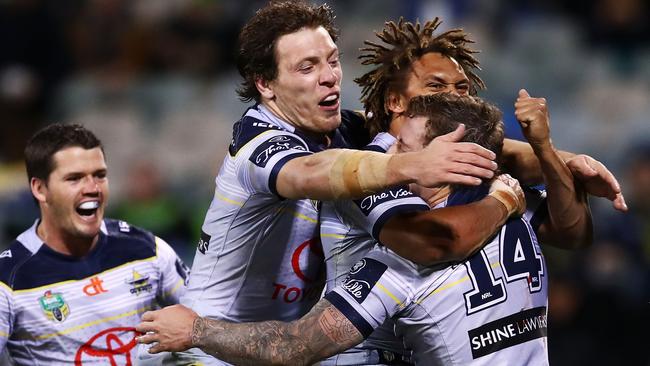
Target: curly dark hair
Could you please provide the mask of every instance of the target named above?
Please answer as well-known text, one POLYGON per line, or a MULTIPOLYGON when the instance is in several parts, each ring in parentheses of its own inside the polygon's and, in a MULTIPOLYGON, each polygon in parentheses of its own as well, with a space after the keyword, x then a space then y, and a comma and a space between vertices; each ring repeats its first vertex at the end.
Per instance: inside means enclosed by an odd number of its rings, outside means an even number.
POLYGON ((277 76, 277 63, 275 49, 277 41, 281 36, 293 33, 305 28, 315 29, 321 26, 327 31, 335 43, 338 37, 338 31, 334 25, 334 13, 326 3, 317 7, 310 5, 303 1, 293 1, 273 1, 263 8, 257 11, 255 15, 245 24, 239 35, 239 46, 237 56, 237 65, 239 73, 244 79, 237 91, 239 97, 243 102, 260 101, 260 94, 255 85, 256 79, 261 78, 267 81, 273 81, 277 76))
POLYGON ((496 106, 477 97, 467 96, 460 96, 448 93, 417 96, 410 100, 407 112, 411 116, 427 117, 426 130, 423 142, 424 146, 436 137, 454 131, 461 122, 466 125, 466 131, 462 141, 475 143, 492 151, 496 154, 498 160, 502 151, 504 136, 504 125, 502 119, 502 113, 496 106))
POLYGON ((354 81, 362 88, 362 95, 361 100, 368 118, 367 123, 371 135, 388 130, 390 119, 390 113, 386 105, 390 91, 401 90, 404 86, 404 77, 410 69, 411 63, 428 53, 436 52, 456 60, 461 66, 471 82, 469 94, 476 95, 477 88, 484 89, 485 85, 481 78, 476 74, 475 70, 480 70, 479 61, 472 55, 479 52, 468 47, 469 43, 474 43, 462 29, 453 29, 438 35, 433 34, 442 22, 438 17, 421 25, 417 20, 415 24, 400 18, 397 24, 391 21, 385 23, 385 28, 380 32, 376 32, 377 37, 387 45, 367 41, 363 42, 367 46, 361 49, 362 53, 359 57, 363 65, 375 65, 375 68, 354 81))

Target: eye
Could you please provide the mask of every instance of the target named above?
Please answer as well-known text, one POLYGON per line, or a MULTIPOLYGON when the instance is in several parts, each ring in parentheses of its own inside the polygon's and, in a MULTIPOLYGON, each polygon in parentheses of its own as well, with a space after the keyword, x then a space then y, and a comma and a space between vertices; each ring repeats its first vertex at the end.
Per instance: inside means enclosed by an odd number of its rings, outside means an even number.
POLYGON ((463 84, 458 84, 457 83, 456 88, 459 94, 467 94, 469 91, 469 84, 465 83, 461 83, 463 84))
POLYGON ((105 179, 107 175, 107 172, 105 171, 100 171, 102 172, 97 172, 94 176, 99 179, 105 179))
POLYGON ((303 64, 299 65, 298 70, 301 73, 305 74, 309 73, 314 70, 314 65, 310 63, 305 63, 307 64, 303 64))
POLYGON ((428 88, 436 90, 440 90, 445 88, 446 86, 446 84, 440 83, 428 83, 427 86, 428 88))
POLYGON ((340 63, 339 58, 335 58, 337 59, 333 59, 329 61, 329 64, 333 67, 338 67, 340 63))

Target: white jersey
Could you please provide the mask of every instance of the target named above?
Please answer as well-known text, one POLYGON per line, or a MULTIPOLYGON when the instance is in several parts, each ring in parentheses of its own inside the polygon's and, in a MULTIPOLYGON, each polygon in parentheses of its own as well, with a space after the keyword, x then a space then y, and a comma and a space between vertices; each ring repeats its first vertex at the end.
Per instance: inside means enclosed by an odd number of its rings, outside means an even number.
MULTIPOLYGON (((203 316, 241 322, 272 320, 291 321, 305 315, 320 298, 324 282, 323 252, 319 236, 319 213, 315 202, 307 199, 293 200, 282 198, 276 190, 276 179, 281 168, 290 160, 323 150, 325 146, 315 143, 291 125, 276 117, 261 104, 252 108, 235 124, 229 152, 216 179, 215 194, 203 224, 201 239, 195 255, 188 291, 181 302, 203 316)), ((359 145, 354 140, 363 127, 360 117, 349 111, 342 111, 343 124, 330 135, 331 147, 343 147, 359 145)), ((193 349, 194 357, 180 355, 179 363, 201 358, 204 363, 211 362, 200 350, 193 349)))
MULTIPOLYGON (((542 193, 527 194, 528 210, 523 217, 510 219, 485 247, 461 263, 424 267, 402 258, 387 248, 378 245, 352 268, 344 282, 325 297, 350 320, 366 338, 388 318, 394 321, 397 335, 403 337, 405 346, 413 350, 412 363, 427 365, 547 365, 547 293, 548 287, 545 261, 534 233, 547 212, 542 193)), ((483 196, 485 192, 475 193, 481 189, 462 189, 451 194, 446 205, 469 203, 483 196)))
MULTIPOLYGON (((379 241, 379 234, 384 224, 395 215, 408 212, 427 211, 431 208, 424 200, 410 192, 407 186, 399 186, 356 200, 344 200, 323 202, 321 217, 321 234, 327 270, 327 292, 331 291, 345 279, 351 267, 366 255, 379 241)), ((386 323, 377 329, 363 342, 355 347, 320 363, 324 365, 352 365, 389 363, 393 359, 409 360, 410 351, 404 348, 402 340, 394 334, 394 325, 389 318, 386 323)), ((384 153, 395 142, 395 138, 387 133, 380 133, 365 149, 384 153)))
POLYGON ((143 312, 177 302, 185 287, 186 268, 169 245, 148 232, 119 221, 107 219, 103 222, 98 242, 88 255, 80 259, 56 252, 42 242, 36 233, 37 223, 19 236, 0 256, 0 353, 6 348, 16 365, 130 365, 137 362, 135 328, 143 312))

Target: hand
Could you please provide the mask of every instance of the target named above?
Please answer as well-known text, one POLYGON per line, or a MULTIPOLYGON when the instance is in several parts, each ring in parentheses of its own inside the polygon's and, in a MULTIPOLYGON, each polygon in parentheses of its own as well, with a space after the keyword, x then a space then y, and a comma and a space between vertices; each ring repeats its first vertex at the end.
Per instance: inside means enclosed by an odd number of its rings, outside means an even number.
POLYGON ((611 201, 615 209, 622 212, 627 212, 628 208, 618 182, 614 175, 599 161, 587 155, 582 154, 574 156, 565 162, 567 166, 577 181, 581 183, 587 193, 594 196, 607 198, 611 201))
POLYGON ((480 185, 483 179, 491 179, 498 165, 493 161, 497 155, 475 143, 460 142, 465 132, 465 127, 462 123, 455 131, 435 138, 422 151, 413 153, 397 154, 396 157, 402 155, 409 155, 413 158, 410 162, 414 168, 415 172, 412 177, 416 178, 416 183, 426 187, 434 187, 447 184, 480 185))
POLYGON ((489 191, 489 195, 497 199, 505 206, 508 211, 509 215, 522 215, 526 209, 526 203, 525 196, 518 181, 514 178, 507 174, 502 174, 492 181, 489 191))
POLYGON ((148 351, 153 354, 165 351, 183 351, 193 347, 192 340, 192 333, 194 322, 198 317, 198 314, 186 307, 181 305, 173 305, 160 310, 145 312, 142 317, 142 322, 136 326, 136 330, 145 334, 136 338, 139 343, 148 344, 155 343, 148 351))
POLYGON ((525 89, 521 89, 515 104, 515 115, 520 124, 523 133, 527 140, 534 149, 537 148, 546 147, 551 145, 550 138, 550 130, 549 115, 545 98, 532 98, 525 89))

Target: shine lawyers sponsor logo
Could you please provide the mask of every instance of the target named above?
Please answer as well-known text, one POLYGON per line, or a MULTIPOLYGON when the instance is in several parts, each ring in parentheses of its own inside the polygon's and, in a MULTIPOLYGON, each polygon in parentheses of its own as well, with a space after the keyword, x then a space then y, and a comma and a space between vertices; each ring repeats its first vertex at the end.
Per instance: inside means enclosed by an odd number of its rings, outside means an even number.
POLYGON ((525 310, 483 325, 482 326, 468 331, 472 353, 474 359, 493 353, 506 348, 532 340, 537 338, 546 337, 547 333, 547 314, 546 307, 538 307, 531 309, 525 310))

